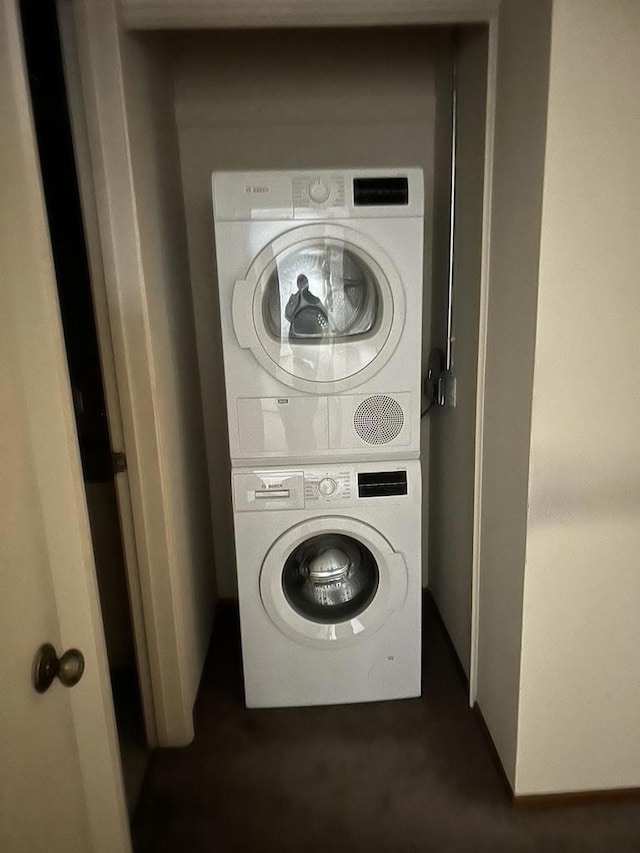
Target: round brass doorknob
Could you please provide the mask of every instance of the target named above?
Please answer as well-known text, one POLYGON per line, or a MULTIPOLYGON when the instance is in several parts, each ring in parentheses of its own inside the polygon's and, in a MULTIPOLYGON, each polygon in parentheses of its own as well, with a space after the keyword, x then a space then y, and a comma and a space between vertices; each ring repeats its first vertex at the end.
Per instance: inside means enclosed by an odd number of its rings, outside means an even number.
POLYGON ((51 685, 56 677, 64 686, 71 687, 78 683, 82 677, 85 666, 84 655, 77 649, 73 648, 66 651, 59 659, 52 644, 46 643, 39 648, 34 659, 33 670, 33 682, 35 690, 40 693, 44 693, 51 685))

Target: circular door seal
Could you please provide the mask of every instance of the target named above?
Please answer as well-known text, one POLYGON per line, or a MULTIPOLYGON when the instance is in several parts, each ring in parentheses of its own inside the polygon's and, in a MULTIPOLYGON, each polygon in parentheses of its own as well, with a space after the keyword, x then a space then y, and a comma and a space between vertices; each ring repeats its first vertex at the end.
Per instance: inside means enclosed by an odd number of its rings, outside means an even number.
POLYGON ((402 282, 392 262, 376 244, 353 229, 329 224, 317 224, 295 228, 272 241, 255 258, 244 280, 236 282, 233 298, 233 319, 236 336, 240 346, 251 349, 255 358, 267 372, 283 383, 299 390, 324 394, 355 388, 377 373, 394 353, 405 323, 405 300, 402 282), (379 317, 374 329, 367 335, 349 340, 331 340, 326 343, 307 343, 286 338, 277 338, 265 327, 264 296, 272 272, 281 257, 288 257, 322 240, 341 245, 368 270, 377 287, 379 303, 379 317))
POLYGON ((273 624, 284 634, 295 641, 312 647, 328 649, 349 646, 362 641, 380 629, 404 604, 408 584, 406 563, 403 556, 394 550, 385 537, 365 523, 352 518, 323 516, 299 524, 284 533, 271 547, 265 557, 260 572, 260 592, 262 603, 273 624), (288 559, 293 552, 307 541, 321 534, 343 536, 360 543, 372 555, 378 574, 376 592, 364 610, 335 622, 319 621, 307 617, 292 605, 283 585, 283 573, 288 559))

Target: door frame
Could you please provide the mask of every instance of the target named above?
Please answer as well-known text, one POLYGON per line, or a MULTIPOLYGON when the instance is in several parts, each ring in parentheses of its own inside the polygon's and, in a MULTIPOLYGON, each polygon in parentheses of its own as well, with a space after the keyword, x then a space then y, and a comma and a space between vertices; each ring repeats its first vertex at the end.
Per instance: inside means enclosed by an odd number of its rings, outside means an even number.
POLYGON ((471 631, 469 689, 469 705, 474 708, 477 700, 480 621, 480 589, 482 558, 481 526, 483 502, 484 435, 485 413, 484 405, 486 381, 490 283, 490 254, 495 124, 498 69, 498 40, 499 18, 497 9, 486 21, 488 25, 488 41, 484 169, 480 288, 478 352, 476 392, 476 414, 472 556, 471 631))
POLYGON ((93 6, 86 0, 65 6, 64 0, 57 0, 66 15, 65 37, 76 41, 82 72, 82 86, 92 122, 84 124, 91 164, 84 177, 89 174, 102 243, 108 323, 114 350, 114 362, 131 467, 132 526, 136 532, 138 560, 137 581, 148 642, 149 664, 159 742, 164 743, 168 729, 159 675, 173 653, 160 615, 166 605, 152 591, 150 567, 153 562, 154 538, 163 514, 159 506, 157 518, 149 510, 153 498, 161 500, 162 486, 157 477, 157 446, 142 448, 136 441, 145 428, 153 435, 153 400, 129 370, 134 350, 149 377, 154 375, 149 330, 144 318, 125 315, 119 302, 124 284, 140 295, 143 289, 130 158, 126 142, 127 114, 118 52, 120 32, 176 29, 310 27, 412 26, 481 24, 489 27, 488 49, 479 327, 476 405, 473 542, 472 547, 469 703, 476 702, 478 672, 479 595, 482 558, 481 527, 483 488, 484 406, 489 300, 489 278, 497 66, 499 0, 382 0, 373 13, 368 0, 347 0, 320 7, 315 3, 283 4, 277 0, 265 0, 258 14, 254 3, 244 0, 231 4, 204 4, 195 0, 113 0, 93 6), (101 113, 112 118, 108 126, 97 126, 95 101, 108 98, 108 108, 101 113), (117 198, 109 184, 118 183, 117 198))
MULTIPOLYGON (((81 84, 80 69, 73 28, 73 6, 64 0, 57 0, 57 9, 63 66, 82 214, 91 289, 111 446, 113 453, 123 453, 126 461, 126 448, 117 370, 113 343, 95 194, 92 173, 91 156, 81 84)), ((158 747, 158 735, 140 576, 133 509, 128 471, 113 471, 117 499, 137 668, 146 740, 150 748, 158 747)))
POLYGON ((92 283, 96 295, 95 306, 99 345, 106 355, 105 392, 110 420, 115 411, 116 435, 120 425, 127 466, 127 474, 115 477, 121 511, 132 618, 146 731, 150 747, 186 745, 193 739, 192 709, 184 700, 179 656, 180 638, 175 612, 175 591, 170 582, 157 583, 157 578, 170 579, 171 535, 162 474, 160 437, 158 428, 155 368, 144 288, 129 145, 119 39, 119 22, 116 3, 79 0, 73 3, 57 0, 64 71, 70 74, 67 90, 74 90, 70 108, 92 283))

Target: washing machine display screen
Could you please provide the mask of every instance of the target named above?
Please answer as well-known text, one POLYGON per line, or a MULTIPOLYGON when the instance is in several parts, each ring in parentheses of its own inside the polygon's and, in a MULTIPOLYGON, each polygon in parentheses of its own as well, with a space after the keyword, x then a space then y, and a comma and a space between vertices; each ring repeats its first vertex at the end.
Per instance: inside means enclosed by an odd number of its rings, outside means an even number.
POLYGON ((318 535, 310 538, 293 550, 285 562, 282 577, 283 588, 287 601, 294 610, 311 621, 322 623, 333 623, 346 621, 355 617, 366 609, 375 596, 379 581, 379 571, 373 554, 364 544, 349 536, 331 533, 318 535))
POLYGON ((361 338, 371 333, 377 326, 380 300, 375 277, 364 259, 358 256, 340 241, 326 238, 294 247, 276 257, 267 274, 264 290, 263 313, 265 327, 269 335, 276 340, 288 339, 300 343, 320 343, 361 338))

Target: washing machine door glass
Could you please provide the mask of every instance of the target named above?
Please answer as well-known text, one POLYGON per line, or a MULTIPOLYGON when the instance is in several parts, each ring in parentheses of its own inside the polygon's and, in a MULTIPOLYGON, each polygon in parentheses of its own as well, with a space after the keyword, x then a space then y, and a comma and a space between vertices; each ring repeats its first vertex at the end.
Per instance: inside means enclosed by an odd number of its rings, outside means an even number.
POLYGON ((379 581, 379 570, 373 554, 363 543, 343 534, 332 533, 313 536, 294 549, 285 562, 282 574, 283 591, 290 606, 300 615, 315 622, 334 624, 354 618, 364 611, 375 597, 379 581))
POLYGON ((266 613, 276 627, 294 641, 318 648, 343 647, 362 642, 384 626, 399 612, 407 595, 408 573, 405 559, 380 532, 361 520, 344 516, 323 516, 314 516, 293 526, 279 536, 265 555, 261 568, 259 582, 261 601, 266 613))
POLYGON ((255 357, 272 376, 293 387, 316 393, 329 393, 354 387, 376 373, 392 355, 404 327, 404 290, 394 266, 381 249, 365 237, 343 226, 307 225, 293 230, 275 239, 254 260, 244 280, 236 282, 233 300, 233 322, 239 344, 252 350, 255 357))

